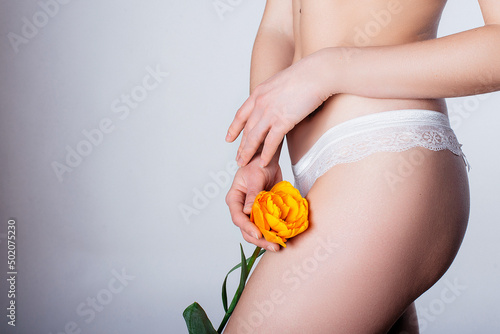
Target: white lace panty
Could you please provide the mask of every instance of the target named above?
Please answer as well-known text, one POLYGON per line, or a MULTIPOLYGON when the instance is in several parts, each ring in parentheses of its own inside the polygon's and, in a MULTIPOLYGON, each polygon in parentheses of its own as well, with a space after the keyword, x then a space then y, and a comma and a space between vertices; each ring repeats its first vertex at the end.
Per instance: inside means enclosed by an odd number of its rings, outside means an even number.
POLYGON ((325 132, 311 148, 292 168, 295 179, 295 185, 304 197, 318 178, 335 165, 358 161, 374 153, 383 151, 400 152, 419 146, 435 151, 448 149, 456 155, 462 156, 467 167, 469 166, 454 132, 451 128, 448 117, 442 113, 429 110, 398 110, 381 112, 352 119, 337 125, 325 132))

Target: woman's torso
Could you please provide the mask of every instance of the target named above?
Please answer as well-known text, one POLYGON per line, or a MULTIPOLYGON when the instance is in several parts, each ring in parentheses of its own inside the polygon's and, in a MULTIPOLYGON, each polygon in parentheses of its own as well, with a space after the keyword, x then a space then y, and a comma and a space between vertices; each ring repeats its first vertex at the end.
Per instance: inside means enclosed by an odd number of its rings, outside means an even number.
MULTIPOLYGON (((402 44, 435 38, 440 17, 447 0, 293 0, 293 17, 295 48, 293 63, 314 52, 327 47, 358 47, 402 44)), ((383 111, 401 109, 428 109, 446 113, 445 100, 375 99, 346 94, 339 94, 331 97, 316 111, 296 126, 287 136, 287 140, 292 163, 296 163, 328 128, 350 119, 364 115, 383 111)), ((353 56, 352 51, 346 49, 346 57, 353 56)))

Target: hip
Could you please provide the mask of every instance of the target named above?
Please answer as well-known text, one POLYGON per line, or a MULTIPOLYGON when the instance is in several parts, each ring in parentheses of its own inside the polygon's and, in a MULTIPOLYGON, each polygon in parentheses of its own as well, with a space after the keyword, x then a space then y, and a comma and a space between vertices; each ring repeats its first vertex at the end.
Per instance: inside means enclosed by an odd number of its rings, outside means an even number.
POLYGON ((331 97, 318 108, 302 121, 293 128, 287 135, 287 140, 288 148, 292 164, 294 164, 312 147, 325 132, 337 125, 355 118, 385 111, 408 109, 420 109, 433 110, 447 115, 446 105, 444 100, 429 100, 391 99, 376 99, 368 98, 346 94, 340 94, 331 97))

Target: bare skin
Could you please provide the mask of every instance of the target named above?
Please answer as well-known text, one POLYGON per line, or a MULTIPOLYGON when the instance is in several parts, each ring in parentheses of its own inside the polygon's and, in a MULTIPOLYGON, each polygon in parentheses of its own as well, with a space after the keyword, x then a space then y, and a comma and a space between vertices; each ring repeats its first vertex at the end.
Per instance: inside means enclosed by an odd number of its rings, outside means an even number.
MULTIPOLYGON (((306 1, 294 0, 293 5, 293 22, 295 50, 293 63, 319 50, 333 46, 355 46, 361 43, 365 46, 403 44, 436 37, 439 18, 446 1, 429 0, 425 1, 365 1, 361 3, 357 1, 306 1)), ((333 126, 349 119, 381 111, 404 109, 428 109, 446 113, 446 105, 442 99, 377 99, 349 94, 337 94, 327 99, 315 115, 304 119, 287 134, 290 155, 293 163, 297 162, 300 158, 324 132, 333 126)), ((356 56, 346 51, 346 57, 356 56)))
MULTIPOLYGON (((301 54, 302 58, 291 65, 283 64, 290 57, 282 54, 281 62, 274 57, 268 59, 274 65, 265 65, 261 71, 271 73, 269 66, 275 67, 279 72, 256 86, 249 97, 238 111, 226 137, 226 141, 234 141, 243 129, 243 134, 237 157, 240 166, 245 166, 263 143, 261 163, 264 167, 270 162, 284 136, 325 101, 351 95, 380 99, 436 99, 477 94, 500 90, 500 60, 494 56, 500 52, 500 2, 493 0, 479 0, 486 26, 437 39, 422 40, 423 32, 415 32, 414 41, 389 37, 379 43, 374 42, 387 32, 398 35, 393 29, 388 29, 404 12, 407 16, 404 22, 428 22, 427 29, 435 29, 440 9, 431 11, 432 20, 424 17, 412 21, 413 13, 420 14, 419 8, 434 8, 438 2, 444 5, 443 1, 428 1, 394 0, 402 5, 402 12, 393 15, 390 25, 369 39, 371 46, 356 47, 340 41, 322 44, 323 48, 309 54, 301 54), (411 13, 406 12, 407 8, 411 9, 411 13)), ((287 50, 281 44, 289 44, 295 48, 294 39, 284 30, 286 19, 281 19, 275 28, 269 28, 269 22, 263 30, 272 32, 266 34, 266 47, 271 41, 279 43, 268 47, 274 52, 287 50), (287 38, 289 42, 280 41, 279 37, 287 38)), ((381 8, 384 3, 389 8, 390 0, 372 2, 381 8)), ((359 8, 370 8, 371 2, 359 8)), ((363 23, 367 27, 374 20, 363 23)), ((330 3, 340 5, 343 1, 330 3)), ((349 107, 354 108, 354 103, 349 103, 349 107)), ((323 2, 310 2, 318 5, 323 2)), ((351 19, 358 20, 356 15, 351 19)))
MULTIPOLYGON (((488 51, 500 49, 500 30, 496 24, 500 19, 500 4, 491 0, 480 1, 487 26, 443 39, 434 40, 438 23, 445 1, 334 1, 268 1, 252 54, 251 96, 240 109, 229 131, 227 139, 232 142, 244 128, 237 159, 241 167, 226 198, 234 223, 240 228, 245 241, 276 251, 280 247, 263 239, 258 229, 249 222, 247 214, 256 194, 282 179, 278 164, 281 140, 286 133, 292 163, 297 162, 326 130, 339 123, 366 114, 398 109, 429 109, 447 114, 443 98, 497 90, 500 86, 500 71, 490 71, 496 62, 486 50, 473 60, 467 46, 479 39, 478 48, 488 49, 482 43, 495 41, 488 51), (370 33, 363 45, 359 45, 359 30, 370 33), (457 48, 463 52, 455 57, 457 48)), ((255 269, 226 329, 225 333, 419 333, 413 301, 435 283, 450 266, 459 248, 466 229, 469 211, 469 192, 466 172, 462 159, 447 151, 437 152, 416 148, 400 153, 376 153, 358 162, 335 166, 316 181, 309 193, 311 227, 301 235, 289 241, 286 251, 266 253, 255 269), (384 177, 403 161, 419 155, 424 157, 423 162, 397 186, 384 177)))

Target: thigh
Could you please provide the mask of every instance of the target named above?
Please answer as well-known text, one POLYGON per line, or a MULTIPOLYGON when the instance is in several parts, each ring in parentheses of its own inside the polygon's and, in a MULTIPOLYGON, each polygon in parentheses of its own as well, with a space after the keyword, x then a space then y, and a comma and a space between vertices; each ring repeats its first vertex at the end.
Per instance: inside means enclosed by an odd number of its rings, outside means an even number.
POLYGON ((399 153, 376 153, 358 162, 335 166, 316 181, 307 196, 310 203, 310 229, 287 243, 288 247, 276 253, 266 252, 255 269, 228 325, 226 333, 386 333, 413 301, 439 279, 453 261, 464 234, 468 218, 468 186, 466 173, 461 159, 448 151, 437 152, 417 148, 399 153), (421 158, 411 171, 401 175, 399 165, 418 152, 421 158))

